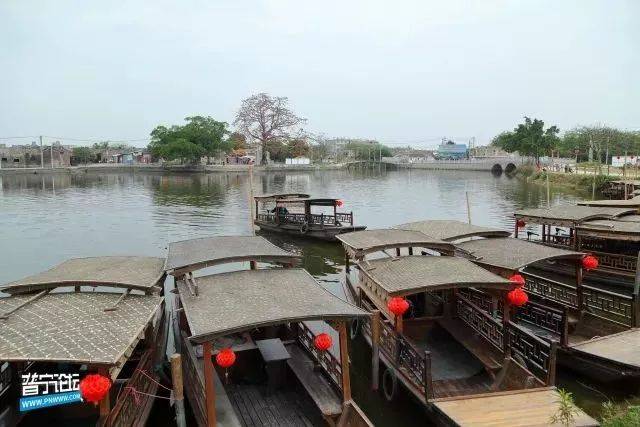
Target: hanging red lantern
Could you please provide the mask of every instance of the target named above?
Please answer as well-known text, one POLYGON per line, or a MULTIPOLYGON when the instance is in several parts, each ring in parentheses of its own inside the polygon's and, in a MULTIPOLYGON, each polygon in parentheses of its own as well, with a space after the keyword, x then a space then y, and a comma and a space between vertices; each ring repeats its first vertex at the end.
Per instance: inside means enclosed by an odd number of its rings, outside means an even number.
POLYGON ((236 360, 236 356, 234 352, 231 348, 225 348, 220 350, 216 356, 216 363, 221 367, 226 369, 230 367, 234 364, 236 360))
POLYGON ((515 285, 520 287, 525 285, 525 280, 523 276, 519 274, 512 274, 514 275, 510 276, 508 280, 515 285))
POLYGON ((82 398, 86 401, 96 404, 100 402, 106 396, 110 389, 112 384, 110 378, 107 377, 100 374, 89 374, 82 379, 79 384, 79 387, 82 398))
POLYGON ((585 270, 589 271, 597 268, 599 264, 598 260, 595 256, 591 255, 586 255, 582 260, 582 265, 585 270))
POLYGON ((315 337, 314 340, 314 344, 317 349, 321 351, 325 351, 329 349, 332 345, 332 339, 330 335, 326 333, 321 333, 315 337))
POLYGON ((525 221, 521 219, 518 219, 516 222, 516 224, 517 228, 521 229, 525 227, 526 225, 525 221))
POLYGON ((342 200, 339 199, 335 201, 336 206, 338 207, 342 207, 343 205, 344 204, 342 200))
POLYGON ((507 295, 507 299, 510 305, 518 307, 522 306, 528 302, 528 296, 521 287, 517 287, 517 288, 511 291, 507 295))
POLYGON ((409 303, 405 298, 397 297, 393 297, 388 301, 387 305, 389 310, 396 316, 401 316, 407 311, 409 307, 409 303))

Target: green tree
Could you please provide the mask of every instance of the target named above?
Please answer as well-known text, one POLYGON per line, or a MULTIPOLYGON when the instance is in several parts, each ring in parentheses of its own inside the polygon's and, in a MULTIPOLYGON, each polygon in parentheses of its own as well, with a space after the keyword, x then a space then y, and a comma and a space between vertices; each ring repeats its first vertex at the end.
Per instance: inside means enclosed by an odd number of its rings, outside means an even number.
POLYGON ((272 161, 280 162, 284 162, 288 154, 288 149, 287 145, 283 143, 281 139, 274 139, 267 142, 264 147, 264 151, 269 153, 269 156, 272 161))
POLYGON ((380 156, 385 157, 391 157, 392 153, 390 148, 381 144, 376 141, 371 142, 351 142, 345 145, 345 149, 353 152, 356 160, 379 160, 380 156))
POLYGON ((560 141, 558 136, 559 130, 556 126, 551 126, 544 130, 544 121, 537 119, 532 119, 525 116, 524 123, 519 124, 512 132, 504 132, 500 134, 493 139, 492 144, 497 146, 508 152, 518 151, 520 155, 533 157, 537 160, 540 156, 549 155, 557 147, 560 141))
POLYGON ((81 147, 73 147, 72 155, 77 163, 88 164, 93 158, 93 153, 90 147, 79 146, 81 147))
POLYGON ((606 157, 607 151, 610 156, 622 156, 626 153, 636 155, 640 152, 640 132, 636 131, 625 131, 606 126, 595 125, 597 126, 582 126, 573 128, 565 133, 559 145, 561 155, 567 157, 574 157, 577 149, 580 160, 599 161, 604 163, 608 161, 606 157))
POLYGON ((182 159, 180 160, 196 163, 202 156, 213 156, 221 152, 229 152, 233 144, 226 138, 229 133, 226 122, 215 121, 212 117, 194 116, 185 118, 186 124, 181 126, 175 125, 170 127, 158 126, 151 132, 151 141, 148 147, 154 156, 163 158, 167 160, 182 159))

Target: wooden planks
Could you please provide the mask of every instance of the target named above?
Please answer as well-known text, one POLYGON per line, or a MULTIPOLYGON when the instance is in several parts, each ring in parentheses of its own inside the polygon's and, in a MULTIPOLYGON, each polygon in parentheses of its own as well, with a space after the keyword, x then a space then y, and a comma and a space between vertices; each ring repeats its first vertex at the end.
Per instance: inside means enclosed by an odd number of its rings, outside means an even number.
POLYGON ((640 369, 640 328, 635 328, 630 330, 615 334, 582 342, 571 346, 572 349, 591 355, 640 369))
POLYGON ((340 397, 333 388, 328 380, 318 371, 314 370, 314 366, 313 362, 300 347, 294 344, 287 347, 288 350, 292 357, 287 362, 289 366, 316 405, 324 415, 329 417, 341 414, 342 410, 342 405, 340 397))
POLYGON ((321 425, 323 421, 313 403, 304 394, 293 388, 271 391, 266 387, 262 385, 231 384, 226 387, 228 395, 241 424, 246 427, 259 426, 273 426, 306 427, 321 425))
POLYGON ((462 321, 458 319, 448 318, 438 319, 438 324, 444 328, 448 332, 471 353, 489 370, 494 371, 500 369, 502 365, 502 361, 504 356, 462 321))
MULTIPOLYGON (((454 425, 461 426, 488 427, 522 427, 545 426, 551 425, 550 418, 557 412, 559 396, 555 388, 538 388, 536 389, 482 394, 473 396, 454 398, 437 399, 433 401, 434 407, 454 425)), ((573 426, 580 427, 598 426, 598 422, 582 411, 578 411, 573 426)))

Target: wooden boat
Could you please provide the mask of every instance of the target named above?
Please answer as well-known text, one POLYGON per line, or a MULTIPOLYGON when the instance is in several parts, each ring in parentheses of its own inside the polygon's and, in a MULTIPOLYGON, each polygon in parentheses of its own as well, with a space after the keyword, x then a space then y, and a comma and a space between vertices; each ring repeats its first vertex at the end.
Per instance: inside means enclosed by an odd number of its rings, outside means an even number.
MULTIPOLYGON (((630 286, 636 274, 637 254, 640 249, 639 237, 640 233, 640 223, 625 220, 626 216, 636 218, 637 208, 631 207, 560 206, 549 209, 528 209, 516 211, 514 215, 516 220, 515 237, 519 238, 525 231, 527 240, 537 241, 545 245, 591 253, 598 258, 600 266, 589 275, 589 280, 620 286, 630 286), (540 225, 540 233, 531 231, 531 224, 540 225), (526 230, 519 230, 524 225, 526 230)), ((571 272, 556 271, 567 275, 571 272)))
MULTIPOLYGON (((372 349, 372 388, 379 389, 379 362, 385 366, 382 376, 382 389, 386 399, 393 400, 401 384, 425 407, 436 421, 450 425, 481 425, 514 426, 514 414, 510 410, 515 407, 523 417, 517 419, 519 425, 545 425, 557 409, 557 393, 552 386, 555 380, 555 344, 544 341, 511 320, 508 308, 501 317, 476 305, 469 294, 470 290, 482 290, 484 295, 490 295, 495 308, 513 286, 509 281, 478 266, 464 258, 452 256, 456 248, 453 244, 414 230, 389 229, 361 231, 338 236, 345 249, 347 259, 355 260, 355 270, 347 266, 347 285, 360 306, 372 313, 371 318, 363 321, 360 330, 372 349), (388 301, 395 297, 407 298, 411 307, 403 316, 395 316, 388 307, 388 301), (415 249, 422 253, 436 253, 441 256, 412 256, 415 249), (544 401, 541 406, 533 401, 544 401)), ((581 411, 577 417, 583 425, 598 425, 595 421, 581 411)))
POLYGON ((336 425, 370 426, 371 424, 352 400, 349 374, 347 320, 368 316, 366 312, 337 298, 319 285, 311 275, 301 268, 258 268, 258 264, 276 264, 292 267, 300 258, 275 246, 262 237, 248 236, 232 236, 190 240, 171 244, 165 268, 174 277, 177 291, 174 334, 182 352, 186 394, 198 425, 213 426, 218 422, 225 426, 281 425, 302 426, 330 424, 336 425), (229 270, 229 263, 249 262, 249 270, 240 270, 197 277, 193 273, 206 266, 229 270), (230 348, 236 356, 235 364, 226 370, 213 362, 224 348, 230 348), (334 344, 326 351, 319 351, 313 343, 320 333, 328 333, 334 344))
MULTIPOLYGON (((640 303, 637 286, 632 295, 621 294, 583 284, 582 260, 584 253, 540 245, 522 240, 510 238, 483 239, 464 242, 457 245, 460 250, 466 252, 471 260, 489 270, 505 276, 518 272, 525 278, 525 287, 531 300, 517 311, 515 317, 519 323, 547 342, 558 342, 560 346, 559 362, 597 381, 615 381, 627 379, 637 381, 640 376, 640 303), (551 278, 547 271, 561 264, 573 268, 575 281, 573 285, 551 278), (541 269, 540 264, 547 264, 547 268, 541 269)), ((483 307, 486 312, 496 311, 490 296, 475 288, 469 292, 478 307, 483 307)))
MULTIPOLYGON (((0 300, 0 363, 3 367, 0 388, 0 425, 12 426, 24 423, 30 425, 74 425, 129 426, 145 424, 158 391, 159 379, 157 368, 165 358, 166 332, 164 299, 161 294, 164 280, 163 259, 144 257, 94 257, 68 260, 47 271, 4 285, 1 290, 11 295, 0 300), (56 383, 55 375, 77 374, 80 381, 89 373, 98 373, 110 379, 114 385, 97 406, 79 402, 25 412, 27 404, 19 402, 26 397, 23 387, 34 383, 40 398, 61 399, 63 389, 63 383, 56 383)), ((65 377, 66 392, 71 390, 70 377, 65 377)))
POLYGON ((342 200, 330 198, 311 198, 305 194, 288 194, 273 194, 254 197, 255 207, 255 215, 254 224, 262 230, 284 233, 304 237, 308 237, 331 241, 335 241, 337 235, 348 232, 363 230, 367 227, 354 225, 353 212, 338 212, 337 208, 342 205, 342 200), (328 213, 311 213, 314 207, 329 209, 328 213))
POLYGON ((455 242, 475 238, 509 237, 512 234, 508 231, 497 228, 474 225, 455 220, 425 220, 401 224, 392 228, 398 229, 418 231, 434 238, 449 242, 455 242))

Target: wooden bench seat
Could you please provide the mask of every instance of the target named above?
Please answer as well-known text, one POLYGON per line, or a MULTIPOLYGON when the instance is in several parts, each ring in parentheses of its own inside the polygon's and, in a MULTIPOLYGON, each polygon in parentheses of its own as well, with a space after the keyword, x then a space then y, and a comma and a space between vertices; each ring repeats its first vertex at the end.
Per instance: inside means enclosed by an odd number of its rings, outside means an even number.
POLYGON ((291 344, 286 347, 292 357, 286 362, 290 368, 324 416, 329 418, 337 416, 342 413, 342 403, 340 397, 326 377, 314 369, 314 363, 310 357, 296 344, 291 344))
POLYGON ((461 344, 479 360, 489 372, 494 372, 498 370, 502 367, 503 356, 500 352, 487 342, 460 319, 450 318, 442 318, 438 320, 438 324, 444 328, 453 338, 461 344))

